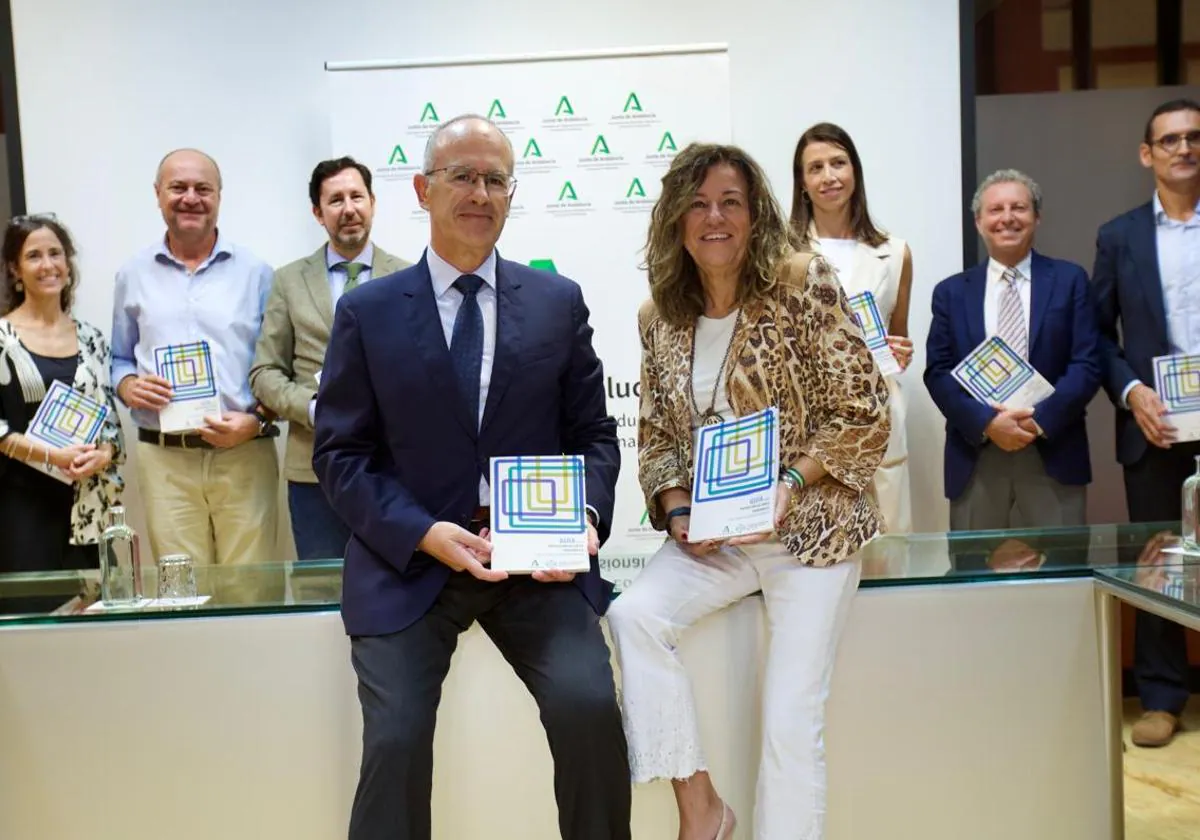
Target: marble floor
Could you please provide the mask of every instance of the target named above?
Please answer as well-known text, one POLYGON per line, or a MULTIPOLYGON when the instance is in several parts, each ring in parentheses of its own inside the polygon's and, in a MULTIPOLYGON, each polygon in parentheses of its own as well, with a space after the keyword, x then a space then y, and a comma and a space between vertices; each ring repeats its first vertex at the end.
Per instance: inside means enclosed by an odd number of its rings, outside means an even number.
POLYGON ((1158 749, 1144 749, 1133 746, 1129 739, 1129 729, 1139 715, 1140 709, 1136 701, 1126 701, 1124 713, 1126 750, 1124 757, 1126 840, 1192 840, 1200 835, 1200 700, 1194 697, 1184 716, 1184 730, 1166 747, 1158 749))

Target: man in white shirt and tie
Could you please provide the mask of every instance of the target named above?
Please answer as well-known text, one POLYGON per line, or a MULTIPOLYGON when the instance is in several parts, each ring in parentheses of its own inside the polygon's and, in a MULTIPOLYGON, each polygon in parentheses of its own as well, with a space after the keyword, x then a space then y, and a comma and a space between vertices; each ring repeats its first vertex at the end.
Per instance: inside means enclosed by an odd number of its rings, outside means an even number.
POLYGON ((951 504, 950 521, 952 531, 1083 525, 1086 512, 1086 485, 1092 480, 1084 411, 1100 385, 1099 338, 1085 270, 1075 264, 1043 256, 1032 249, 1040 218, 1041 190, 1029 176, 1015 170, 999 170, 983 180, 971 202, 977 228, 988 250, 988 261, 942 281, 934 290, 924 382, 946 419, 945 492, 951 504), (953 376, 953 369, 986 338, 997 335, 1054 387, 1054 392, 1031 408, 1005 409, 978 402, 953 376))

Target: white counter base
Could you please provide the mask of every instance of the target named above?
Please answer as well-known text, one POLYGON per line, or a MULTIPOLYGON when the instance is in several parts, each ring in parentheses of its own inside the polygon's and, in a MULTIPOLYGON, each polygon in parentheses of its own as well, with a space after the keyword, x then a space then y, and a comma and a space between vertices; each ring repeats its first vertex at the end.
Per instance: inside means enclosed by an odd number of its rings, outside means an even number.
MULTIPOLYGON (((0 838, 10 840, 329 840, 344 836, 359 758, 360 721, 348 646, 336 612, 275 616, 90 623, 0 629, 0 838)), ((1102 840, 1121 836, 1119 795, 1111 759, 1111 696, 1105 664, 1112 628, 1101 620, 1090 577, 1071 580, 874 588, 860 592, 843 640, 829 710, 830 807, 828 840, 1102 840)), ((437 840, 551 840, 557 836, 549 755, 532 700, 477 626, 462 637, 445 690, 436 742, 433 823, 437 840)), ((695 627, 683 650, 694 678, 706 749, 717 785, 739 814, 738 838, 750 838, 757 746, 758 662, 749 652, 764 641, 761 601, 753 597, 695 627)), ((660 782, 634 791, 634 840, 664 840, 675 837, 675 812, 669 785, 660 782)))

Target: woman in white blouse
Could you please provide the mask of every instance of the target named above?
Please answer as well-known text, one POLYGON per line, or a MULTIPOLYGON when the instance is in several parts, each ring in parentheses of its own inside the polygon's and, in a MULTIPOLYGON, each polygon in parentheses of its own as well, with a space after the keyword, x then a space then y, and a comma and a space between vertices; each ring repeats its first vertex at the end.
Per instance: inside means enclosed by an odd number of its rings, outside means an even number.
MULTIPOLYGON (((888 343, 902 371, 911 363, 913 351, 907 323, 912 276, 912 256, 905 242, 878 229, 869 215, 862 165, 851 137, 841 128, 830 123, 819 123, 806 130, 798 141, 793 160, 794 189, 791 222, 803 248, 823 255, 833 266, 848 297, 870 290, 888 332, 888 343)), ((890 393, 891 435, 886 455, 874 478, 876 495, 888 533, 911 532, 911 513, 905 431, 905 403, 898 376, 887 376, 890 393)))

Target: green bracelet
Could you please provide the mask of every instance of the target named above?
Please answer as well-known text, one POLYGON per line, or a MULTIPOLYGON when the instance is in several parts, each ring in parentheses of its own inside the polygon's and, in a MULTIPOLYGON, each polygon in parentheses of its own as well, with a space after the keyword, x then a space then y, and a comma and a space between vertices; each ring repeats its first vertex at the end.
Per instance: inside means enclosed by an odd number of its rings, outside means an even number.
POLYGON ((798 470, 789 467, 784 470, 785 474, 793 479, 798 486, 797 489, 803 489, 806 485, 804 477, 798 470))

